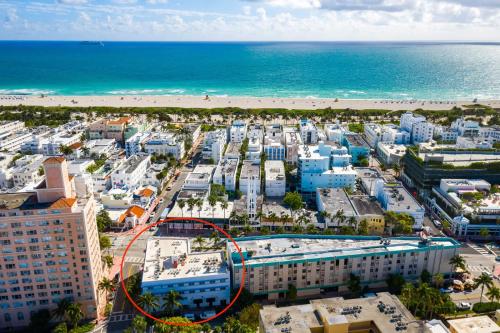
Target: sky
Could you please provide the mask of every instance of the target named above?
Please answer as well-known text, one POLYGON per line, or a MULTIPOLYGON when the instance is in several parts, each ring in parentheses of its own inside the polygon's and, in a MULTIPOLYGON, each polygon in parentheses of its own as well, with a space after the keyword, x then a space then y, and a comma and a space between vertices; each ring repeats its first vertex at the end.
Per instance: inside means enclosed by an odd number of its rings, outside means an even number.
POLYGON ((500 41, 500 0, 0 0, 0 40, 63 40, 202 41, 347 41, 417 40, 462 41, 500 41))

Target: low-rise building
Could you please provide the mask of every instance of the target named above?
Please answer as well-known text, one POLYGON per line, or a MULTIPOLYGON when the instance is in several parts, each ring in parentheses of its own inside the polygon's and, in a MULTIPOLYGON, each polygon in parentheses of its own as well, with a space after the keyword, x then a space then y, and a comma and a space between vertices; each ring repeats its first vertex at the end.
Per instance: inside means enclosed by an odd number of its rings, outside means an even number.
POLYGON ((117 188, 123 188, 125 187, 131 190, 133 190, 141 185, 141 180, 149 167, 151 163, 151 155, 133 155, 121 163, 111 174, 111 183, 112 187, 117 188))
POLYGON ((303 143, 301 137, 295 128, 284 128, 283 131, 285 139, 285 159, 288 164, 297 165, 298 161, 299 150, 303 143))
POLYGON ((490 317, 485 315, 483 316, 479 316, 448 320, 449 327, 450 333, 500 333, 500 326, 495 323, 490 317))
POLYGON ((178 160, 183 159, 185 152, 185 147, 184 140, 181 139, 176 135, 172 133, 159 132, 155 132, 148 138, 144 144, 144 148, 145 152, 149 154, 168 155, 172 155, 178 160))
POLYGON ((304 144, 315 144, 319 141, 318 136, 318 130, 314 123, 307 119, 301 119, 299 126, 300 130, 301 139, 304 144))
POLYGON ((253 180, 254 183, 259 185, 255 188, 257 196, 260 193, 260 184, 261 180, 260 169, 260 164, 255 164, 253 161, 243 160, 239 181, 239 190, 244 194, 248 194, 249 183, 253 180))
POLYGON ((216 166, 212 165, 197 165, 193 171, 189 173, 183 185, 183 190, 198 190, 209 191, 212 180, 213 174, 216 166))
POLYGON ((247 136, 247 129, 248 127, 245 121, 241 120, 235 120, 229 129, 229 134, 230 142, 240 143, 244 142, 243 141, 247 136))
POLYGON ((281 197, 285 196, 286 192, 286 179, 284 161, 278 161, 266 160, 265 163, 265 192, 266 196, 271 197, 281 197))
POLYGON ((344 135, 344 145, 348 148, 348 152, 351 156, 351 160, 353 164, 357 164, 361 162, 362 159, 368 159, 370 154, 370 148, 368 144, 364 140, 360 134, 353 133, 349 133, 344 135))
POLYGON ((242 143, 238 142, 232 142, 228 143, 225 151, 223 157, 227 159, 239 159, 241 154, 241 151, 242 143))
POLYGON ((41 171, 43 162, 45 159, 43 155, 37 154, 35 155, 27 155, 15 161, 15 167, 11 169, 12 174, 13 186, 19 188, 25 187, 29 184, 35 184, 44 178, 43 173, 41 171))
MULTIPOLYGON (((298 296, 317 295, 322 291, 347 292, 351 274, 358 276, 362 285, 372 288, 385 287, 387 277, 391 274, 401 274, 406 280, 417 280, 424 269, 433 275, 440 273, 448 278, 453 270, 448 260, 459 252, 460 243, 451 238, 439 237, 428 239, 413 237, 382 238, 373 236, 336 236, 314 235, 271 235, 267 236, 247 237, 235 239, 245 260, 245 277, 244 286, 251 294, 264 295, 271 299, 285 298, 290 284, 296 288, 298 296)), ((241 284, 243 265, 239 252, 232 243, 228 242, 228 255, 233 288, 238 288, 241 284)))
POLYGON ((227 134, 225 129, 219 129, 214 131, 206 133, 204 138, 202 154, 204 160, 211 160, 215 163, 218 163, 222 156, 227 140, 227 134))
POLYGON ((410 333, 431 333, 423 329, 423 322, 416 320, 400 301, 397 297, 388 293, 378 293, 377 295, 364 298, 350 299, 345 299, 341 297, 311 300, 308 304, 280 307, 273 305, 265 306, 259 312, 259 333, 276 333, 291 332, 296 333, 327 332, 344 333, 367 332, 398 333, 402 331, 410 333))
POLYGON ((239 159, 222 158, 220 161, 213 175, 213 183, 223 185, 227 191, 236 191, 236 180, 237 172, 239 161, 239 159))
POLYGON ((127 158, 133 155, 140 153, 142 150, 144 145, 151 135, 151 133, 149 132, 137 132, 128 139, 125 142, 125 151, 127 158))
POLYGON ((399 165, 400 161, 406 153, 406 147, 403 145, 390 144, 379 142, 376 147, 377 147, 377 154, 381 162, 385 165, 399 165))
POLYGON ((158 297, 163 304, 163 299, 172 289, 180 294, 180 301, 184 309, 207 307, 226 306, 230 301, 230 273, 222 251, 200 252, 195 252, 189 238, 157 237, 150 237, 147 242, 141 286, 143 293, 149 292, 158 297))

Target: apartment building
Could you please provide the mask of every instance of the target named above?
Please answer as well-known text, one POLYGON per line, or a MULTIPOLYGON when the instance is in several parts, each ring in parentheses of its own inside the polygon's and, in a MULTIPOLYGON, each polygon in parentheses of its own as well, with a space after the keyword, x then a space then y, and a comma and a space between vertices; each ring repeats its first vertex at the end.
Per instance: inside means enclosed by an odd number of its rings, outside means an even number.
POLYGON ((111 119, 102 119, 95 122, 89 125, 88 132, 90 139, 114 139, 118 142, 123 143, 124 141, 124 134, 127 126, 132 120, 128 117, 120 117, 120 118, 109 120, 111 119))
POLYGON ((244 120, 237 120, 235 121, 234 121, 229 129, 229 136, 230 142, 239 143, 243 142, 243 141, 247 136, 247 131, 248 127, 244 120))
POLYGON ((318 136, 318 130, 317 128, 310 120, 306 119, 302 119, 299 125, 301 138, 304 144, 315 144, 319 141, 318 136))
POLYGON ((426 121, 426 117, 418 115, 414 115, 410 112, 406 112, 401 116, 400 121, 400 128, 401 128, 411 134, 411 143, 418 144, 416 143, 428 142, 432 140, 434 132, 434 125, 431 123, 426 121))
POLYGON ((227 191, 236 191, 236 178, 239 161, 239 159, 222 159, 219 163, 213 175, 213 183, 223 185, 227 191))
POLYGON ((141 152, 144 144, 149 138, 151 134, 150 132, 137 132, 128 139, 125 142, 125 151, 127 158, 133 155, 137 154, 141 152))
POLYGON ((402 145, 379 142, 376 147, 377 149, 377 154, 384 165, 392 165, 399 164, 401 159, 402 159, 406 152, 406 146, 402 145))
MULTIPOLYGON (((442 237, 427 239, 415 237, 383 238, 371 236, 335 236, 313 235, 272 235, 266 236, 248 237, 236 239, 245 259, 246 274, 243 286, 254 295, 265 295, 270 299, 285 298, 290 284, 296 287, 298 296, 317 295, 322 291, 339 292, 347 292, 351 273, 359 277, 362 285, 370 287, 383 287, 389 274, 399 273, 407 280, 417 280, 424 269, 433 274, 442 273, 448 278, 453 269, 448 262, 459 251, 460 243, 450 238, 442 237)), ((241 284, 243 267, 240 255, 234 245, 229 241, 227 248, 233 288, 238 288, 241 284)))
POLYGON ((261 179, 260 168, 260 164, 256 164, 252 161, 244 160, 242 165, 239 182, 239 190, 244 194, 248 194, 249 184, 253 178, 257 185, 255 189, 257 195, 261 194, 260 187, 261 179))
POLYGON ((80 142, 81 133, 65 132, 61 132, 56 134, 49 138, 42 140, 41 145, 41 153, 46 156, 53 156, 62 155, 60 150, 61 146, 70 146, 80 142))
POLYGON ((348 152, 351 156, 351 160, 353 164, 357 164, 363 159, 368 159, 370 154, 370 148, 368 144, 364 140, 360 134, 353 133, 349 133, 344 135, 344 145, 348 148, 348 152))
POLYGON ((286 181, 285 166, 283 161, 278 161, 266 160, 265 163, 265 193, 267 197, 284 197, 286 193, 286 181))
POLYGON ((0 293, 0 327, 15 329, 29 325, 31 314, 43 309, 54 310, 60 300, 67 298, 82 305, 82 309, 86 318, 95 318, 105 305, 104 294, 98 290, 102 266, 97 228, 95 220, 95 201, 89 193, 79 193, 75 192, 73 179, 69 177, 65 159, 61 157, 50 157, 44 163, 45 181, 32 192, 21 192, 9 194, 0 194, 0 259, 1 276, 0 293))
POLYGON ((150 237, 147 242, 141 286, 143 292, 149 292, 161 299, 173 289, 181 295, 180 301, 184 309, 220 306, 226 306, 230 301, 230 275, 223 251, 197 252, 188 238, 160 237, 150 237))
POLYGON ((285 139, 285 161, 290 164, 296 165, 298 162, 298 156, 299 150, 303 143, 301 137, 297 131, 293 128, 284 128, 283 131, 285 139))
POLYGON ((185 154, 185 145, 183 140, 179 137, 172 133, 156 132, 151 135, 146 141, 143 146, 146 153, 150 154, 167 155, 172 155, 178 160, 182 159, 185 154))
POLYGON ((0 132, 1 134, 8 133, 12 133, 23 130, 25 126, 24 122, 20 121, 0 121, 0 132))
POLYGON ((208 160, 212 159, 214 163, 218 163, 222 156, 224 151, 224 148, 227 142, 227 133, 223 128, 218 130, 206 133, 203 144, 203 148, 202 153, 203 159, 208 160))
POLYGON ((45 158, 39 154, 35 155, 27 155, 15 161, 15 166, 11 169, 13 186, 17 188, 22 188, 29 184, 34 184, 38 183, 43 178, 43 174, 39 171, 45 158))
POLYGON ((149 167, 151 163, 151 155, 133 155, 121 163, 111 174, 111 183, 112 187, 117 188, 121 188, 126 187, 129 189, 133 190, 141 185, 141 181, 149 167))

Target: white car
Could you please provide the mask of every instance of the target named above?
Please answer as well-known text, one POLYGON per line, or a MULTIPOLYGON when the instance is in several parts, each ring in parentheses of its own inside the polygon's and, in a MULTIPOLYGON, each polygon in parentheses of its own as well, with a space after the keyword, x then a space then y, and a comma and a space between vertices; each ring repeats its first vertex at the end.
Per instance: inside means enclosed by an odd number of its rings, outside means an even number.
POLYGON ((207 319, 216 315, 216 312, 212 310, 210 310, 208 311, 202 312, 200 315, 200 317, 202 320, 207 319))
POLYGON ((457 305, 457 309, 460 310, 470 310, 471 308, 471 304, 466 302, 461 302, 457 305))
POLYGON ((433 223, 439 230, 442 226, 442 223, 440 221, 436 220, 435 221, 434 219, 433 223))

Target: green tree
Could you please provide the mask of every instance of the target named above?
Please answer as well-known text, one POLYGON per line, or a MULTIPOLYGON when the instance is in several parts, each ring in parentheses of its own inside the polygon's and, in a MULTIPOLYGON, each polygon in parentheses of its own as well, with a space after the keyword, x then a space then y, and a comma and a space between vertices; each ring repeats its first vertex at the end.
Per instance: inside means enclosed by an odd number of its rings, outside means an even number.
POLYGON ((488 290, 486 294, 486 295, 489 299, 491 302, 500 301, 500 288, 497 287, 492 285, 488 290))
POLYGON ((410 311, 414 311, 416 302, 416 291, 414 285, 410 283, 405 283, 401 291, 401 293, 400 297, 401 301, 410 311))
POLYGON ((101 250, 107 249, 111 247, 112 245, 111 241, 109 237, 105 235, 100 235, 99 238, 99 242, 101 250))
POLYGON ((32 330, 41 331, 46 331, 47 328, 51 319, 51 314, 49 310, 45 309, 41 309, 31 315, 30 320, 30 325, 29 325, 32 330))
POLYGON ((242 324, 246 325, 255 330, 257 330, 259 322, 259 318, 260 306, 257 302, 253 304, 244 308, 240 311, 238 316, 239 320, 242 324))
POLYGON ((465 260, 462 256, 458 255, 456 255, 451 258, 450 257, 449 263, 454 269, 453 268, 454 273, 456 272, 457 268, 459 268, 463 271, 466 271, 466 264, 465 260))
POLYGON ((204 244, 205 240, 202 236, 198 235, 193 242, 198 244, 198 251, 201 251, 204 244))
POLYGON ((53 310, 53 314, 55 318, 61 319, 65 319, 67 310, 71 304, 70 300, 66 298, 61 300, 57 303, 57 307, 53 310))
POLYGON ((70 147, 62 144, 59 146, 59 150, 61 153, 62 154, 66 156, 71 155, 73 153, 73 149, 70 147))
POLYGON ((358 234, 361 235, 368 235, 369 233, 368 223, 366 219, 364 219, 360 221, 358 229, 358 234))
POLYGON ((144 293, 138 297, 137 304, 142 307, 145 311, 149 312, 153 312, 157 310, 159 306, 159 301, 158 297, 149 292, 145 292, 147 293, 144 293))
POLYGON ((420 276, 420 279, 422 283, 426 283, 428 284, 432 282, 432 275, 425 269, 423 269, 420 276))
POLYGON ((177 203, 179 207, 181 210, 181 215, 183 218, 183 212, 184 212, 183 210, 186 205, 186 204, 185 200, 181 199, 177 200, 177 203))
MULTIPOLYGON (((169 325, 157 322, 159 323, 155 323, 154 333, 198 333, 202 331, 206 332, 201 325, 180 326, 174 325, 169 325)), ((192 323, 187 318, 183 317, 168 317, 166 318, 161 318, 162 320, 173 323, 179 324, 183 324, 192 323)))
POLYGON ((109 278, 105 277, 99 282, 98 287, 98 289, 105 292, 105 296, 107 300, 108 298, 108 293, 114 291, 115 287, 113 282, 109 278))
POLYGON ((114 263, 114 260, 112 256, 110 255, 104 255, 100 257, 104 265, 110 270, 114 263))
POLYGON ((196 204, 196 199, 191 197, 187 200, 187 203, 188 207, 191 212, 191 217, 193 217, 193 209, 196 204))
POLYGON ((180 293, 174 290, 170 290, 167 295, 165 295, 163 299, 164 303, 163 307, 167 314, 167 316, 172 316, 176 310, 182 308, 182 303, 179 301, 182 300, 180 293))
POLYGON ((351 273, 350 276, 348 283, 348 288, 351 293, 356 297, 360 294, 362 290, 360 277, 356 275, 351 273))
POLYGON ((483 297, 484 287, 491 288, 493 284, 493 281, 491 277, 487 274, 483 272, 482 274, 474 279, 474 288, 479 288, 480 286, 481 290, 480 303, 482 303, 483 297))
POLYGON ((214 219, 214 215, 216 204, 217 206, 217 201, 218 201, 216 196, 212 195, 211 194, 208 198, 209 205, 211 206, 212 212, 212 216, 214 219))
POLYGON ((288 290, 286 295, 288 300, 291 301, 295 301, 297 297, 297 289, 295 285, 291 284, 288 285, 288 290))
POLYGON ((490 234, 488 229, 486 228, 481 228, 479 232, 479 235, 484 238, 490 237, 489 236, 490 234))
POLYGON ((301 195, 297 192, 287 192, 285 196, 283 201, 285 205, 287 205, 291 211, 292 217, 294 217, 294 213, 302 208, 303 208, 303 200, 301 195))
POLYGON ((445 281, 443 274, 439 273, 438 273, 433 276, 433 282, 435 287, 440 288, 444 285, 444 281, 445 281))
POLYGON ((394 294, 400 294, 402 290, 402 289, 406 282, 404 278, 401 274, 390 274, 387 279, 386 282, 388 286, 389 292, 390 292, 394 294))
POLYGON ((68 320, 73 328, 77 327, 79 322, 84 318, 84 315, 81 309, 81 305, 77 303, 71 303, 67 309, 66 314, 68 318, 68 320))
POLYGON ((113 221, 109 215, 108 211, 104 209, 102 209, 99 213, 98 212, 96 217, 97 227, 97 231, 102 232, 110 228, 113 223, 113 221))
POLYGON ((223 211, 224 221, 225 219, 226 211, 228 207, 228 202, 226 200, 222 200, 220 205, 223 211))
POLYGON ((66 322, 60 322, 52 331, 52 333, 67 333, 68 331, 66 322))
POLYGON ((131 327, 132 327, 134 333, 145 333, 148 325, 146 320, 144 316, 135 316, 133 320, 132 321, 131 327))

